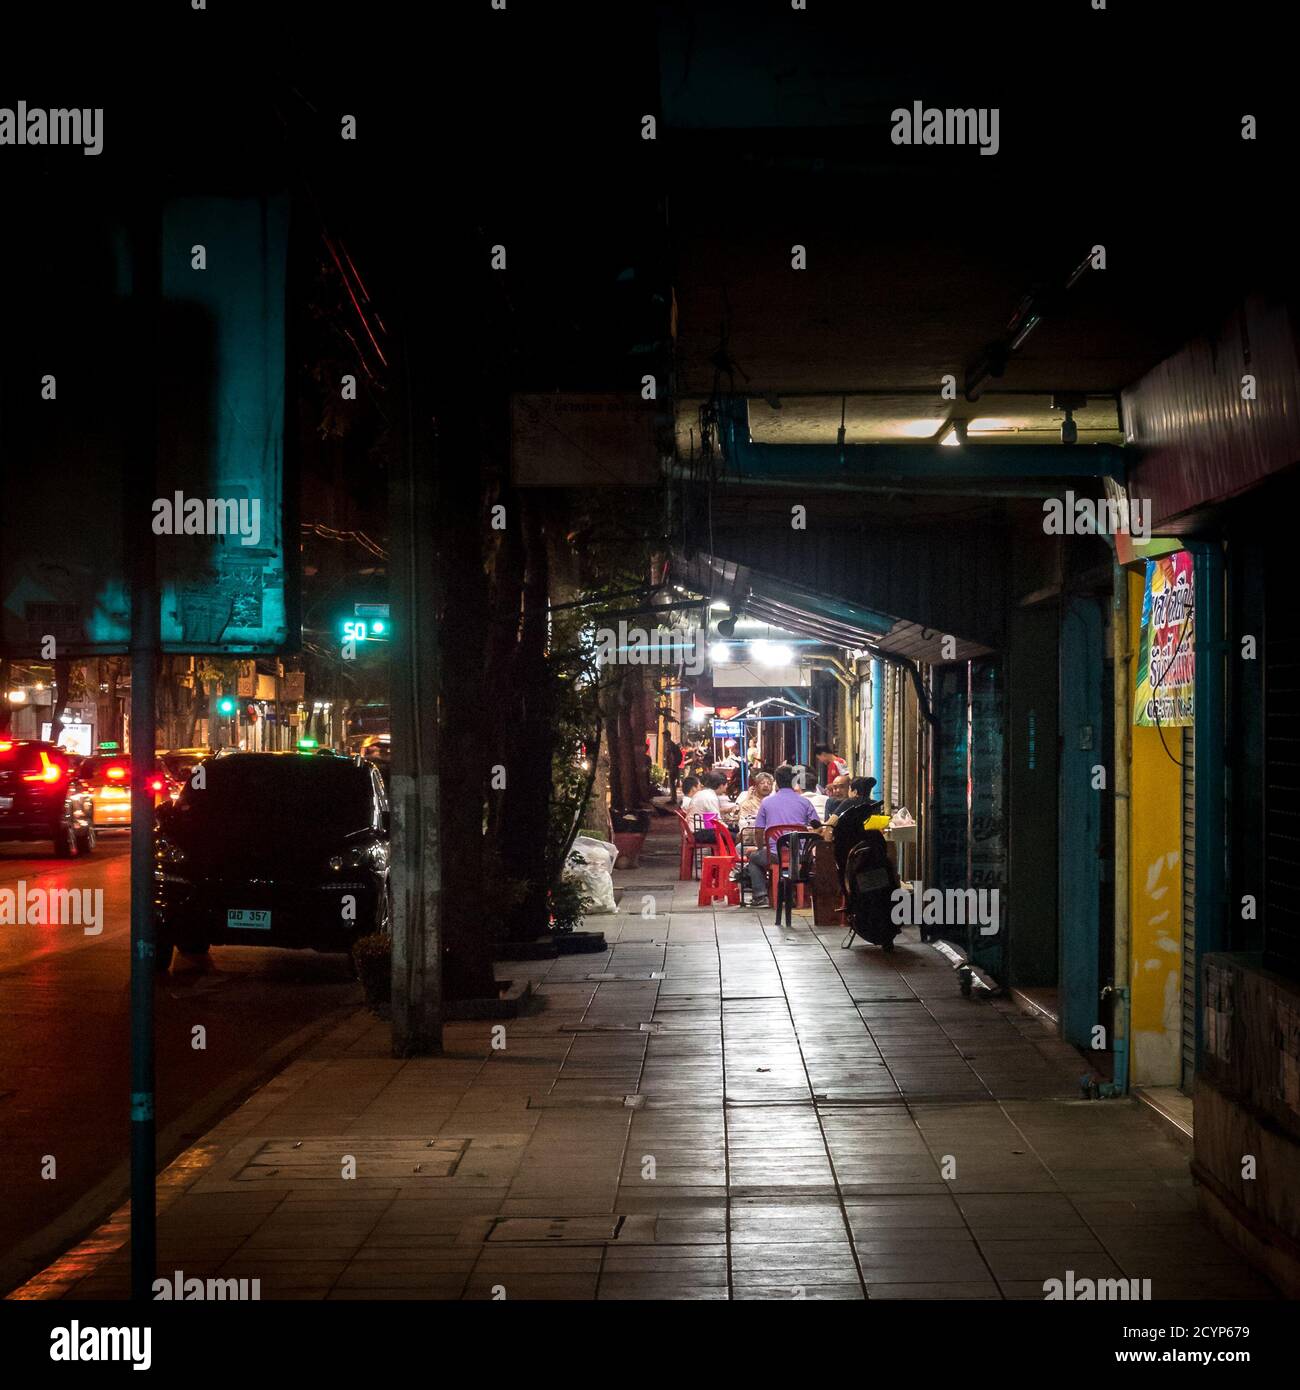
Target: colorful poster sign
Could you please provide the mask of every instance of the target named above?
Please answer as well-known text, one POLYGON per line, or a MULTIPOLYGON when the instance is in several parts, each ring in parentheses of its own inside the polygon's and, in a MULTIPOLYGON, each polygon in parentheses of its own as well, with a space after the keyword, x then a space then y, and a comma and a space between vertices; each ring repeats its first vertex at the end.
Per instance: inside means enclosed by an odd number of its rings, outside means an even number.
POLYGON ((1137 674, 1134 724, 1145 727, 1170 727, 1191 726, 1194 722, 1194 602, 1192 556, 1184 550, 1174 554, 1147 561, 1141 621, 1141 633, 1137 674))

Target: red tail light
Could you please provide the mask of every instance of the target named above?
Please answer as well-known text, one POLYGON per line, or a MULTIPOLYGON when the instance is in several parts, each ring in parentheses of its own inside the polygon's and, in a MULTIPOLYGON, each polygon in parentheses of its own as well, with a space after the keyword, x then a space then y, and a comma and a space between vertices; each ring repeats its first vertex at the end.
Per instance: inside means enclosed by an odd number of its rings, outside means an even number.
POLYGON ((0 741, 0 752, 12 751, 13 746, 12 742, 4 741, 0 741))
POLYGON ((149 785, 149 789, 155 793, 163 791, 165 785, 163 779, 155 778, 150 780, 149 785))
POLYGON ((56 783, 63 774, 64 770, 61 766, 50 761, 47 754, 42 750, 40 754, 43 769, 39 772, 24 774, 23 781, 37 783, 56 783))

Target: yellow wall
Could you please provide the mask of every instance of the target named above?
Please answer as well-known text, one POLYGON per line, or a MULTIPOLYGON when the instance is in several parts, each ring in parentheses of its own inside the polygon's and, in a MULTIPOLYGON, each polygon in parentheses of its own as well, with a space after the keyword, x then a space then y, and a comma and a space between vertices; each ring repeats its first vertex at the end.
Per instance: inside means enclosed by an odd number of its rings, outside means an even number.
POLYGON ((1182 884, 1181 775, 1182 729, 1169 729, 1161 730, 1132 726, 1132 695, 1139 647, 1143 579, 1140 571, 1129 575, 1131 661, 1129 687, 1131 754, 1129 898, 1132 1084, 1144 1085, 1178 1085, 1181 1079, 1182 884))

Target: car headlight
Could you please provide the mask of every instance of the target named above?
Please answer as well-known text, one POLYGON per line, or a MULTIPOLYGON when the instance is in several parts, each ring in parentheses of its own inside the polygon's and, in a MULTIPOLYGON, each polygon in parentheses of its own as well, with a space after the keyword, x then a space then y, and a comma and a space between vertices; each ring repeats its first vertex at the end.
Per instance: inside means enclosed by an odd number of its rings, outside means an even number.
POLYGON ((341 855, 336 854, 330 857, 327 863, 328 870, 336 874, 351 871, 364 871, 372 869, 382 862, 383 847, 377 844, 370 844, 351 849, 341 855))
POLYGON ((178 845, 161 837, 157 842, 155 858, 161 864, 169 866, 178 866, 186 863, 188 857, 185 851, 178 845))

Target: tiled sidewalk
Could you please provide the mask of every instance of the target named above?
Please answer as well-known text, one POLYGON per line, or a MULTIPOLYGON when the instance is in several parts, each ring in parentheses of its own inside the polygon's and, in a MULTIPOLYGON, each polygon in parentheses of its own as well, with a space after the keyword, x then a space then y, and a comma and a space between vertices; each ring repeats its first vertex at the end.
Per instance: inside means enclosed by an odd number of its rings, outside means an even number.
MULTIPOLYGON (((1196 1216, 1185 1156, 1128 1102, 1079 1101, 1080 1056, 1007 1004, 961 998, 950 966, 908 931, 891 957, 863 945, 840 949, 840 929, 775 928, 770 911, 697 908, 696 885, 676 882, 676 836, 654 835, 640 871, 619 874, 620 915, 591 920, 611 941, 606 954, 502 966, 502 977, 534 976, 544 1008, 508 1025, 496 1049, 490 1024, 452 1024, 441 1059, 392 1060, 387 1026, 362 1013, 292 1065, 180 1159, 161 1178, 160 1272, 261 1280, 262 1298, 758 1299, 1041 1298, 1048 1277, 1151 1278, 1156 1299, 1271 1297, 1271 1291, 1196 1216)), ((125 1211, 27 1286, 18 1297, 122 1297, 126 1288, 125 1211)))

